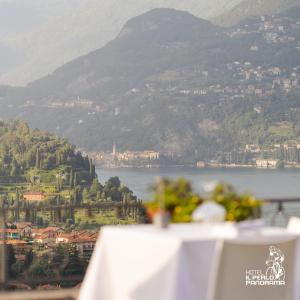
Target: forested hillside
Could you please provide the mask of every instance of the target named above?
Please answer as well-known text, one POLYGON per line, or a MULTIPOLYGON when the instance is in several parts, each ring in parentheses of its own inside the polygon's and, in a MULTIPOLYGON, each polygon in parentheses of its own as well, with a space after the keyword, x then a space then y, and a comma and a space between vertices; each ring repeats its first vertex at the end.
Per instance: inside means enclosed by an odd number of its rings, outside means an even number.
POLYGON ((19 121, 0 122, 0 206, 6 205, 9 210, 7 218, 10 222, 26 221, 40 226, 55 225, 69 226, 73 225, 79 228, 94 228, 100 225, 109 224, 129 224, 137 222, 143 215, 141 204, 131 190, 120 182, 118 177, 111 178, 102 184, 98 181, 94 165, 88 157, 84 156, 65 140, 37 129, 31 130, 26 123, 19 121), (123 211, 119 208, 122 204, 135 206, 134 210, 123 211), (104 212, 98 209, 102 205, 104 212))
POLYGON ((57 172, 76 172, 85 180, 91 183, 96 176, 95 172, 95 168, 91 160, 75 150, 75 146, 71 145, 65 140, 45 132, 36 129, 31 131, 29 127, 25 122, 12 121, 8 123, 0 122, 0 176, 20 176, 29 174, 32 169, 40 170, 40 172, 57 170, 57 172))

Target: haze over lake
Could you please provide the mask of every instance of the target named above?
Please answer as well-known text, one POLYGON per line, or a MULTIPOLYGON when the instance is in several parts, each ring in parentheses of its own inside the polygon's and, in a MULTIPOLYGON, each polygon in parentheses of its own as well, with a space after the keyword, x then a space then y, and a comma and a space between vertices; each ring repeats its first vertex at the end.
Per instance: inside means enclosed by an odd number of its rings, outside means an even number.
POLYGON ((265 198, 300 198, 300 170, 293 169, 275 170, 241 169, 205 169, 183 168, 137 169, 126 168, 120 169, 99 169, 98 167, 97 172, 101 184, 113 176, 117 176, 121 179, 122 183, 130 187, 139 198, 146 200, 151 199, 151 192, 150 188, 157 176, 172 178, 184 177, 192 182, 194 188, 197 192, 204 193, 203 189, 203 185, 208 182, 215 181, 221 181, 233 184, 236 189, 241 192, 248 192, 253 194, 258 197, 265 198))

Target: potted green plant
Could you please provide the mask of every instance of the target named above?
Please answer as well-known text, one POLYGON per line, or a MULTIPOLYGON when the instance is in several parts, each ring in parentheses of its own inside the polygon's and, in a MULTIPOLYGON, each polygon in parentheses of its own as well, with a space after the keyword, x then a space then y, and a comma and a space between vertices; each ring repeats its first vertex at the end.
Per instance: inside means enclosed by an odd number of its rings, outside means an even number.
POLYGON ((238 194, 231 185, 223 183, 218 183, 215 187, 211 193, 210 197, 216 202, 223 206, 226 210, 226 221, 234 221, 238 222, 251 219, 256 219, 260 218, 261 214, 260 208, 261 210, 262 201, 257 199, 251 195, 247 194, 238 194))
POLYGON ((198 195, 193 193, 190 183, 182 178, 178 179, 179 180, 159 179, 154 186, 154 194, 153 201, 146 203, 147 212, 150 219, 153 221, 156 214, 168 214, 172 223, 188 223, 192 221, 192 213, 203 201, 198 195))

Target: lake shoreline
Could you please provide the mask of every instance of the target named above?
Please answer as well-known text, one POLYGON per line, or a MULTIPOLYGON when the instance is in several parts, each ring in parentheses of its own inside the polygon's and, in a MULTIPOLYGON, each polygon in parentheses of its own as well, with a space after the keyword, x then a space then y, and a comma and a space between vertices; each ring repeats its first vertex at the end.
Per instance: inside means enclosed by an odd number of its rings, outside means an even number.
POLYGON ((167 169, 186 168, 198 170, 221 169, 237 169, 244 170, 242 169, 250 170, 248 169, 259 170, 280 170, 289 169, 300 170, 300 165, 292 166, 294 165, 287 165, 281 168, 271 167, 259 167, 251 165, 224 165, 220 164, 216 165, 207 165, 204 167, 199 167, 192 165, 144 165, 136 166, 130 165, 108 166, 97 164, 96 163, 96 168, 100 168, 104 170, 125 169, 167 169))
POLYGON ((206 193, 203 189, 203 185, 208 182, 225 182, 231 184, 236 188, 238 192, 252 194, 259 198, 273 199, 274 198, 300 198, 300 170, 288 168, 284 169, 267 169, 245 168, 208 168, 182 167, 139 168, 118 168, 110 169, 97 167, 96 172, 101 183, 105 183, 109 178, 118 176, 123 184, 127 186, 141 199, 151 199, 152 193, 151 189, 157 177, 174 179, 179 178, 184 178, 191 182, 192 185, 198 193, 206 193))

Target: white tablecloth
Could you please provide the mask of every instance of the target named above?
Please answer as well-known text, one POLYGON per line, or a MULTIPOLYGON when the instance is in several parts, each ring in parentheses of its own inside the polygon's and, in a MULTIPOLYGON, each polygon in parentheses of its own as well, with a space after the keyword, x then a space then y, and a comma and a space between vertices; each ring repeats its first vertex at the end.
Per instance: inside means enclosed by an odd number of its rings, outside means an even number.
MULTIPOLYGON (((231 224, 215 225, 182 224, 173 226, 166 230, 160 230, 150 225, 106 227, 102 230, 84 280, 78 300, 197 300, 205 300, 208 288, 209 276, 214 258, 216 242, 221 239, 242 239, 271 241, 278 241, 292 237, 285 229, 273 228, 263 228, 255 233, 239 234, 235 226, 231 224)), ((297 250, 297 270, 296 281, 300 283, 300 246, 297 250)), ((296 300, 300 300, 300 291, 296 286, 296 300)))

